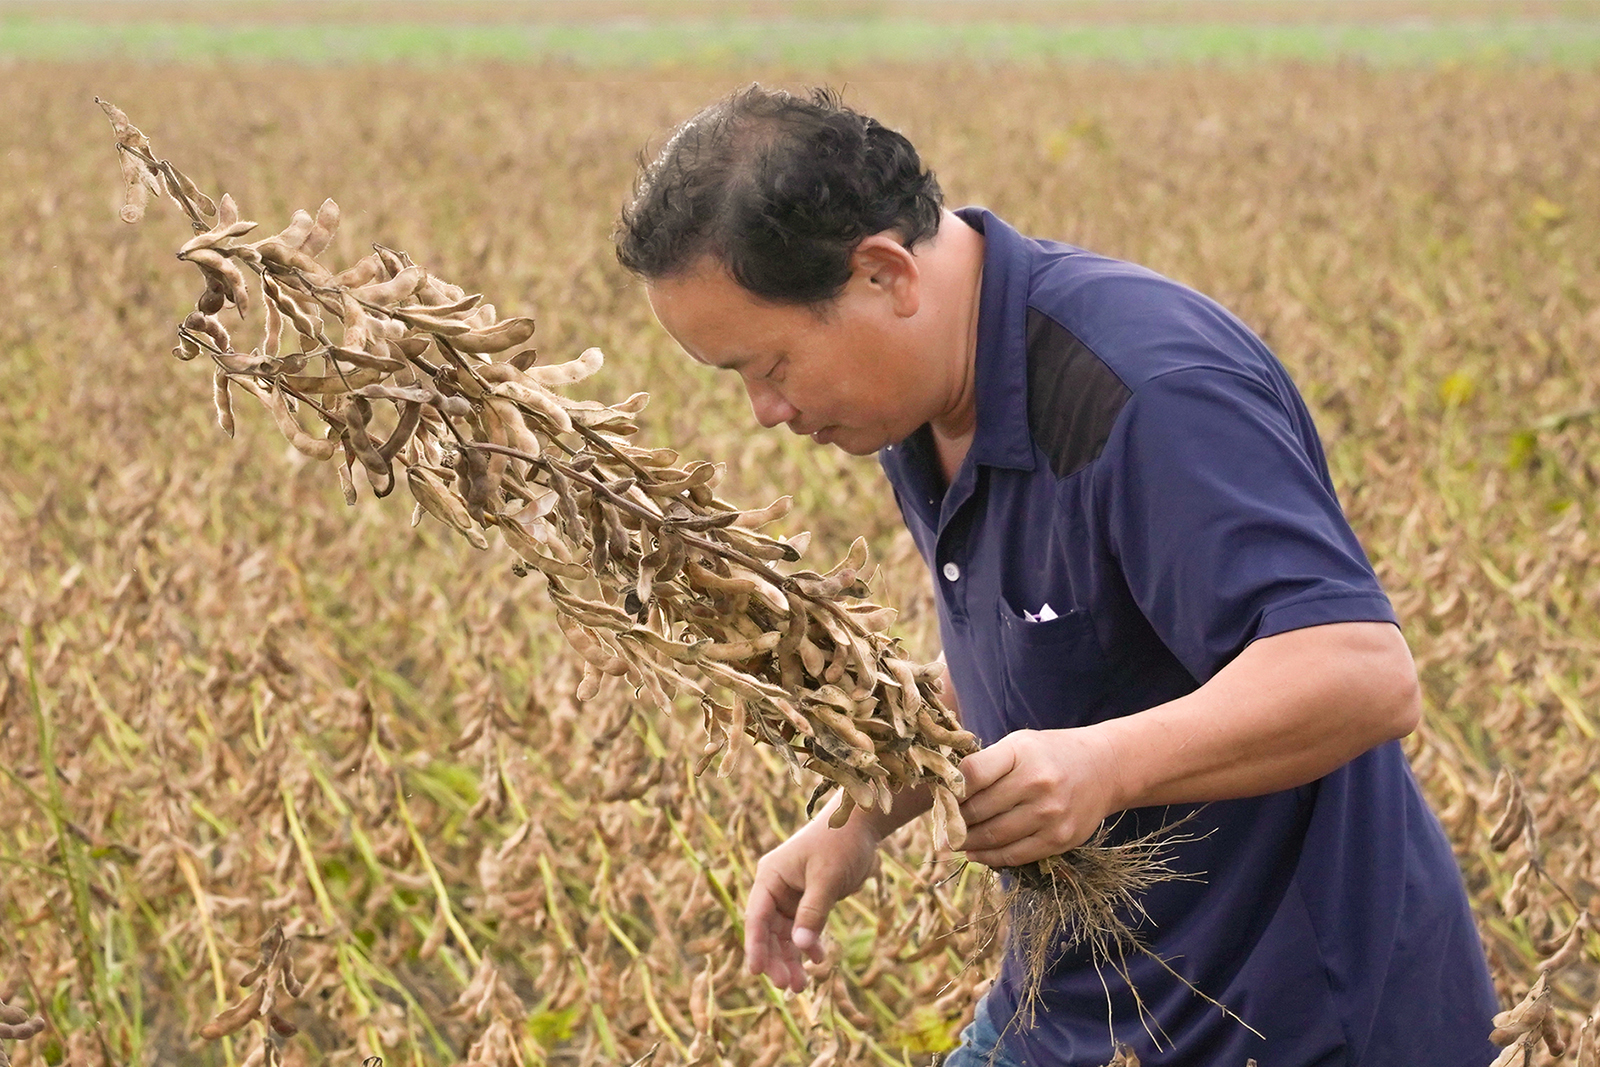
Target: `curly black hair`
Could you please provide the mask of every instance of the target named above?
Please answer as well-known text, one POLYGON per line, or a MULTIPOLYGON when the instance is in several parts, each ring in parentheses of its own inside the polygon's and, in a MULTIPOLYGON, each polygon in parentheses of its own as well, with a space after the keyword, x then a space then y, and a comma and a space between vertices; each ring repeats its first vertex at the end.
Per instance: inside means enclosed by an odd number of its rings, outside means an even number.
POLYGON ((800 305, 826 304, 841 292, 850 275, 850 256, 863 237, 893 230, 907 249, 938 231, 943 195, 932 172, 924 169, 915 149, 904 136, 845 106, 836 92, 819 87, 804 97, 754 84, 714 103, 678 127, 654 162, 642 158, 633 196, 623 209, 613 237, 621 265, 647 280, 666 278, 691 268, 705 255, 713 256, 747 291, 773 302, 800 305))

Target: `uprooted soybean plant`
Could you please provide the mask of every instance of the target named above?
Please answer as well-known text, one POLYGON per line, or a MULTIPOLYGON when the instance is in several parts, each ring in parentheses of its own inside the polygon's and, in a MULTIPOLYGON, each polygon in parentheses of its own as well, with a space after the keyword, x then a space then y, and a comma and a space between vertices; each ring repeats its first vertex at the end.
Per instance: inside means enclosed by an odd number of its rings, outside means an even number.
POLYGON ((115 127, 128 190, 123 219, 136 222, 151 191, 166 193, 199 231, 177 254, 203 272, 206 288, 178 331, 178 358, 210 357, 219 425, 232 434, 234 390, 256 397, 296 449, 315 460, 334 460, 348 503, 356 501, 358 465, 375 496, 388 496, 402 477, 416 502, 413 523, 430 514, 484 549, 494 528, 522 560, 517 569, 541 571, 565 636, 586 661, 578 699, 593 697, 605 675, 624 677, 660 709, 682 693, 702 700, 709 739, 701 770, 720 752, 726 774, 746 737, 769 744, 797 766, 817 771, 844 791, 833 818, 841 825, 855 806, 888 810, 894 793, 916 783, 931 786, 942 831, 952 848, 962 845, 960 758, 978 747, 939 699, 938 667, 913 665, 885 633, 895 611, 865 601, 866 544, 858 538, 846 560, 827 573, 775 571, 773 563, 798 561, 804 542, 765 537, 758 528, 788 512, 789 498, 746 512, 714 496, 720 465, 632 443, 648 394, 638 393, 615 405, 569 399, 556 390, 594 375, 603 365, 598 349, 557 365, 536 366, 530 317, 498 318, 493 305, 429 274, 402 253, 382 247, 338 274, 317 262, 339 226, 340 209, 330 198, 314 216, 302 210, 273 237, 243 241, 259 224, 242 218, 229 195, 215 203, 169 163, 151 154, 148 140, 118 109, 102 102, 115 127), (221 318, 229 309, 244 317, 252 300, 246 269, 258 276, 266 315, 261 345, 241 353, 221 318), (326 434, 308 432, 300 418, 322 422, 326 434), (291 331, 299 350, 284 350, 291 331))

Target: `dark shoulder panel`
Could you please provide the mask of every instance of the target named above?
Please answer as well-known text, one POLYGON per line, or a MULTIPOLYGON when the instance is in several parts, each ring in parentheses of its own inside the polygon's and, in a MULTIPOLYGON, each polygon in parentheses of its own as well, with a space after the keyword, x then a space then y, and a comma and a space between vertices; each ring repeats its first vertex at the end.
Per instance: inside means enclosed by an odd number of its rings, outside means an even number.
POLYGON ((1063 478, 1079 471, 1100 455, 1114 422, 1131 392, 1101 359, 1068 330, 1032 306, 1027 313, 1028 420, 1034 440, 1050 459, 1055 475, 1063 478))

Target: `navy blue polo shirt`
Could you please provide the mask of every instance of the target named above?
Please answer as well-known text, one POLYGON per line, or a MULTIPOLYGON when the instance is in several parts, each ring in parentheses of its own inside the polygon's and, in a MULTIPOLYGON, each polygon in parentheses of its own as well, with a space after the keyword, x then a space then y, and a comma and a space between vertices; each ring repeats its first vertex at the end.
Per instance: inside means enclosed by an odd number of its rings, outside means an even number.
MULTIPOLYGON (((879 454, 906 522, 934 575, 943 645, 967 726, 990 744, 1011 730, 1077 727, 1140 711, 1196 690, 1254 639, 1304 627, 1347 621, 1396 621, 1391 607, 1339 506, 1311 418, 1281 364, 1243 324, 1211 300, 1151 271, 1062 244, 1026 239, 987 211, 964 209, 958 215, 986 237, 976 364, 976 434, 964 463, 946 489, 927 427, 879 454)), ((1016 961, 1009 956, 989 1001, 1007 1051, 1025 1064, 1099 1067, 1112 1056, 1112 1029, 1148 1066, 1241 1067, 1253 1056, 1265 1067, 1483 1067, 1497 1054, 1487 1039, 1497 1005, 1459 871, 1445 835, 1420 793, 1398 743, 1386 743, 1304 787, 1202 807, 1174 852, 1176 869, 1196 879, 1162 884, 1145 895, 1141 937, 1170 967, 1260 1032, 1258 1037, 1143 956, 1126 963, 1147 1014, 1143 1018, 1126 981, 1072 953, 1053 966, 1031 1025, 1016 1014, 1016 961)), ((1190 814, 1194 807, 1125 812, 1113 833, 1128 838, 1190 814)))

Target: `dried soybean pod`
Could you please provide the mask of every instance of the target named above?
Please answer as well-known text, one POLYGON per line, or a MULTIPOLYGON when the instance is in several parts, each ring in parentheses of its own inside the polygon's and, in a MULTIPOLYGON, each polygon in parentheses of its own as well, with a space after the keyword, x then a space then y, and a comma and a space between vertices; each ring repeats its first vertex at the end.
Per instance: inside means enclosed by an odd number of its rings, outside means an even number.
POLYGON ((337 231, 341 214, 338 204, 329 197, 320 206, 312 228, 301 245, 302 250, 314 257, 322 254, 330 243, 337 231))
POLYGON ((942 839, 945 846, 952 851, 960 851, 964 847, 966 836, 966 826, 956 797, 944 784, 935 782, 932 786, 935 837, 936 841, 942 839))
POLYGON ((603 574, 611 568, 612 556, 609 525, 604 514, 604 508, 596 498, 591 497, 586 513, 592 546, 592 551, 590 559, 591 566, 596 574, 603 574))
POLYGON ((407 480, 414 497, 421 506, 441 522, 465 534, 474 529, 469 513, 460 497, 433 472, 422 466, 414 465, 406 468, 407 480))
POLYGON ((898 616, 897 609, 869 604, 847 606, 846 611, 853 623, 868 633, 881 633, 886 631, 898 616))
POLYGON ((131 124, 125 113, 107 101, 94 97, 112 123, 119 148, 119 162, 126 185, 126 198, 120 214, 123 221, 130 224, 138 222, 142 218, 151 193, 160 191, 159 185, 153 182, 145 158, 149 153, 149 140, 139 129, 131 124))
POLYGON ((777 647, 777 652, 781 655, 798 651, 807 634, 810 622, 810 613, 804 600, 789 590, 783 589, 788 608, 788 616, 783 637, 777 647))
POLYGON ((859 766, 876 757, 876 747, 870 737, 866 735, 851 721, 850 717, 824 702, 816 702, 807 706, 812 716, 826 726, 847 745, 860 754, 864 759, 851 758, 850 765, 859 766))
POLYGON ((575 359, 562 363, 527 369, 526 376, 544 387, 549 387, 572 384, 582 381, 590 377, 602 368, 604 360, 603 353, 599 348, 592 347, 585 350, 575 359))
POLYGON ((203 272, 206 279, 206 288, 196 302, 196 310, 203 314, 214 315, 222 311, 227 302, 227 294, 225 284, 221 278, 208 273, 203 272))
POLYGON ((394 277, 408 267, 412 265, 406 256, 382 245, 374 244, 373 248, 376 255, 378 255, 384 267, 388 277, 394 277))
POLYGON ((612 654, 606 647, 595 632, 580 623, 564 611, 557 611, 557 623, 570 646, 587 661, 606 673, 614 673, 609 669, 620 658, 612 654))
MULTIPOLYGON (((758 533, 731 526, 725 529, 724 538, 731 546, 748 555, 766 561, 796 562, 800 555, 790 544, 772 539, 758 533)), ((695 490, 691 488, 691 497, 695 490)))
POLYGON ((911 663, 897 656, 885 658, 884 665, 900 688, 907 712, 913 713, 922 707, 924 702, 911 663))
POLYGON ((542 454, 543 448, 538 436, 528 426, 520 410, 508 400, 498 397, 489 397, 484 402, 486 410, 493 411, 500 421, 505 430, 507 439, 505 443, 535 459, 542 454))
POLYGON ((730 695, 731 712, 728 727, 729 746, 719 766, 717 774, 719 778, 728 778, 736 768, 741 747, 738 740, 749 731, 747 704, 741 694, 733 691, 730 695))
POLYGON ((289 276, 297 272, 320 283, 331 280, 332 275, 324 266, 295 246, 291 246, 273 237, 247 246, 260 256, 268 270, 276 270, 289 276))
POLYGON ((965 730, 951 730, 935 722, 927 707, 922 705, 916 713, 916 720, 922 736, 938 744, 946 745, 962 756, 975 752, 979 749, 980 743, 975 735, 965 730))
POLYGON ((602 508, 602 516, 607 528, 607 534, 610 550, 614 559, 621 564, 632 564, 636 548, 622 521, 619 509, 610 503, 603 503, 602 508))
POLYGON ((217 278, 222 284, 228 297, 240 311, 241 315, 246 314, 249 308, 249 288, 243 272, 231 258, 213 249, 202 247, 179 257, 197 266, 208 279, 217 278))
POLYGON ((1561 1030, 1556 1013, 1552 1011, 1545 1016, 1541 1022, 1540 1035, 1549 1053, 1554 1057, 1562 1057, 1566 1051, 1566 1043, 1561 1030))
MULTIPOLYGON (((340 453, 343 461, 335 465, 342 493, 347 506, 353 506, 357 499, 357 492, 353 477, 353 468, 355 461, 354 453, 349 444, 347 434, 340 434, 340 453)), ((412 526, 415 526, 420 519, 420 506, 413 518, 412 526)))
POLYGON ((568 537, 575 541, 581 538, 581 532, 584 528, 571 481, 553 466, 549 468, 548 477, 550 487, 557 495, 557 509, 568 537))
POLYGON ((1501 898, 1500 905, 1506 915, 1511 916, 1519 914, 1527 907, 1530 895, 1538 880, 1539 872, 1534 862, 1530 861, 1523 864, 1514 875, 1511 883, 1501 898))
POLYGON ((1505 807, 1491 833, 1490 847, 1497 852, 1502 852, 1509 848, 1523 830, 1528 818, 1528 811, 1519 787, 1513 784, 1505 807))
POLYGON ((387 461, 392 461, 411 438, 420 422, 423 403, 415 400, 407 400, 401 403, 399 419, 394 429, 379 449, 380 456, 387 461))
POLYGON ((1491 795, 1484 805, 1485 810, 1500 810, 1510 799, 1514 786, 1513 776, 1508 767, 1502 767, 1496 777, 1491 795))
POLYGON ((496 488, 492 483, 488 454, 478 449, 468 448, 459 452, 456 466, 457 480, 469 514, 474 520, 481 521, 490 513, 496 488))
POLYGON ((808 637, 803 637, 798 647, 799 655, 807 673, 814 678, 821 679, 828 665, 826 655, 819 646, 808 637))
POLYGON ((1538 969, 1541 973, 1553 974, 1578 961, 1584 950, 1587 934, 1591 926, 1589 911, 1583 911, 1559 947, 1555 952, 1539 964, 1538 969))
POLYGON ((227 353, 233 351, 230 334, 215 317, 192 311, 183 322, 183 327, 190 331, 207 335, 212 341, 219 352, 227 353))
POLYGON ((283 316, 276 301, 270 298, 265 301, 265 317, 264 334, 262 352, 268 359, 276 359, 280 353, 283 322, 283 316))
POLYGON ((353 289, 350 294, 358 300, 388 308, 392 308, 413 295, 426 279, 426 272, 422 267, 413 266, 404 268, 385 281, 369 283, 353 289))
POLYGON ((270 389, 251 379, 241 378, 235 381, 255 395, 268 409, 283 434, 297 450, 313 459, 326 460, 332 457, 337 447, 337 439, 314 438, 301 427, 288 407, 286 398, 280 390, 270 389))
POLYGON ((678 461, 679 455, 675 450, 669 448, 647 449, 625 444, 618 446, 620 453, 640 466, 655 468, 669 468, 678 461))
POLYGON ((657 581, 663 583, 673 580, 681 573, 687 557, 687 548, 681 536, 669 529, 663 528, 659 535, 667 550, 666 558, 657 573, 657 581))
POLYGON ((1496 1014, 1492 1021, 1495 1028, 1490 1037, 1493 1042, 1504 1045, 1536 1030, 1550 1009, 1550 1000, 1545 977, 1542 973, 1526 996, 1513 1008, 1496 1014))
POLYGON ((966 781, 960 771, 944 755, 915 742, 904 753, 926 776, 942 781, 958 799, 966 797, 966 781))
POLYGON ((770 652, 777 644, 781 636, 778 632, 770 632, 758 638, 729 642, 714 642, 707 644, 700 649, 700 655, 707 659, 734 663, 746 661, 770 652))
POLYGON ((272 301, 288 320, 302 339, 302 351, 319 343, 326 348, 329 344, 323 334, 320 321, 311 317, 298 301, 292 298, 282 285, 270 275, 262 275, 263 293, 272 301))
POLYGON ((321 376, 285 375, 281 381, 286 387, 302 394, 343 395, 376 383, 382 377, 379 371, 359 370, 350 373, 321 376))
POLYGON ((522 525, 513 518, 501 517, 496 522, 505 540, 520 557, 546 574, 581 581, 590 576, 588 570, 580 565, 555 558, 545 553, 522 525))
POLYGON ((214 218, 217 214, 217 206, 187 175, 173 167, 168 163, 164 163, 166 176, 175 182, 182 195, 187 197, 198 213, 207 218, 214 218))
POLYGON ((236 203, 229 193, 224 193, 219 202, 217 220, 218 225, 230 225, 239 220, 240 217, 236 203))
POLYGON ((592 699, 598 694, 601 682, 604 676, 593 663, 585 660, 581 679, 574 693, 574 698, 581 703, 592 699))
POLYGON ((202 350, 189 331, 179 328, 178 345, 173 348, 172 354, 181 361, 191 361, 200 355, 202 350))
POLYGON ((364 257, 348 268, 334 276, 333 281, 335 285, 353 289, 358 289, 380 279, 387 278, 382 259, 375 252, 364 257))
POLYGON ((742 512, 735 521, 735 525, 748 529, 756 529, 786 515, 792 507, 793 497, 785 495, 763 509, 742 512))
POLYGON ((639 562, 639 566, 641 573, 648 570, 653 578, 657 571, 664 566, 671 552, 665 529, 657 535, 655 545, 648 552, 644 553, 639 562))
POLYGON ((373 478, 382 478, 381 482, 371 481, 375 495, 381 498, 387 496, 394 488, 394 477, 389 461, 384 458, 373 441, 367 429, 372 413, 370 402, 364 397, 352 396, 343 410, 345 425, 343 436, 354 454, 373 478))
POLYGON ((840 802, 829 818, 829 826, 835 829, 842 828, 848 821, 856 805, 849 793, 841 790, 840 802))
POLYGON ((424 404, 433 402, 437 395, 433 390, 422 387, 391 384, 377 382, 350 389, 352 395, 370 400, 388 400, 397 404, 410 403, 424 404))
POLYGON ((28 1013, 23 1009, 17 1006, 0 1003, 0 1024, 16 1026, 26 1023, 28 1019, 28 1013))
POLYGON ((876 795, 870 784, 847 768, 829 763, 814 757, 806 764, 806 768, 814 771, 838 785, 857 806, 869 811, 875 807, 876 795))
POLYGON ((292 214, 290 224, 269 240, 298 251, 315 226, 315 219, 305 209, 295 209, 292 214))
POLYGON ((414 311, 447 318, 462 318, 464 322, 482 300, 482 294, 467 295, 453 301, 441 303, 431 302, 427 299, 426 290, 428 288, 425 284, 416 295, 423 301, 409 306, 404 310, 414 311))
POLYGON ((268 984, 262 981, 246 999, 220 1013, 211 1021, 200 1029, 200 1036, 208 1040, 214 1040, 238 1031, 260 1014, 268 984))
POLYGON ((555 395, 534 383, 523 381, 499 383, 492 387, 493 394, 504 397, 524 406, 536 415, 541 416, 553 426, 556 433, 570 433, 574 430, 573 420, 555 395))
POLYGON ((178 254, 179 259, 187 258, 188 254, 200 249, 212 249, 223 241, 245 235, 257 226, 256 222, 236 220, 228 223, 219 223, 211 229, 196 235, 180 247, 178 254))
POLYGON ((213 400, 219 426, 231 439, 235 434, 235 423, 228 383, 228 374, 220 367, 215 370, 213 378, 213 400))
POLYGON ((390 308, 388 314, 412 328, 454 340, 470 331, 471 327, 459 319, 430 314, 411 306, 390 308))
POLYGON ((717 477, 716 465, 705 461, 696 461, 675 477, 663 476, 646 486, 648 492, 657 496, 677 496, 688 490, 708 483, 717 477))
POLYGON ((818 581, 796 580, 796 584, 809 595, 817 599, 835 599, 850 585, 854 582, 859 571, 867 563, 867 546, 864 538, 857 537, 850 548, 846 559, 818 581))

